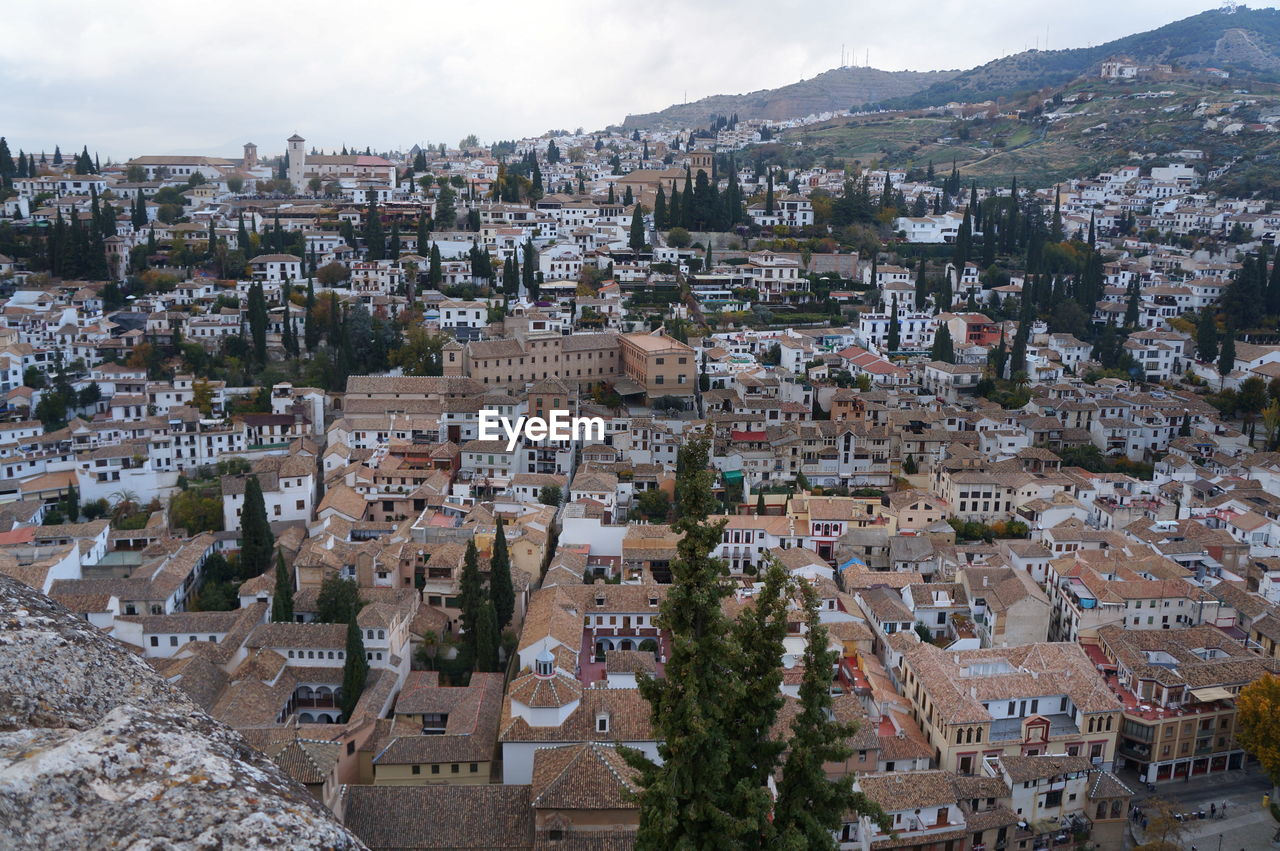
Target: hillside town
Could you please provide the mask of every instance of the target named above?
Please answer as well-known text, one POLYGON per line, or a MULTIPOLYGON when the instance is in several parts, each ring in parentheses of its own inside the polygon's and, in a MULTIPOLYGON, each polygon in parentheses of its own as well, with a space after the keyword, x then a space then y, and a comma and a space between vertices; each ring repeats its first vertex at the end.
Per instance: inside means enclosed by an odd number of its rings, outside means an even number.
MULTIPOLYGON (((0 138, 0 572, 44 594, 125 647, 296 780, 370 848, 627 849, 640 840, 654 766, 671 759, 672 696, 689 673, 688 589, 711 574, 711 616, 731 634, 725 654, 763 648, 760 742, 777 746, 761 782, 782 825, 805 755, 821 780, 857 793, 860 805, 828 814, 819 828, 838 849, 1114 849, 1187 835, 1183 822, 1151 805, 1192 783, 1268 772, 1249 689, 1280 673, 1280 207, 1266 200, 1217 194, 1203 151, 1187 149, 1046 186, 978 186, 947 162, 900 170, 850 163, 781 167, 760 152, 791 123, 725 115, 697 129, 555 133, 503 143, 319 150, 298 134, 232 158, 144 153, 111 163, 81 144, 39 153, 0 138), (495 441, 481 427, 486 414, 531 424, 556 412, 601 421, 601 432, 561 439, 527 429, 495 441)), ((1103 75, 1134 77, 1119 58, 1103 75)))

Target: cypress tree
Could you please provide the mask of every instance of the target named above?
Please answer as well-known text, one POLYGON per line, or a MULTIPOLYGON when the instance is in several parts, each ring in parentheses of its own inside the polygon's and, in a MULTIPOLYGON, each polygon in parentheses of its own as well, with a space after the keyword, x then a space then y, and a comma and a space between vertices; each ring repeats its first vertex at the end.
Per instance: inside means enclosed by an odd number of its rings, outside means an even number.
POLYGON ((654 734, 662 761, 659 765, 637 751, 627 751, 624 756, 638 771, 640 819, 637 848, 687 848, 736 847, 740 838, 758 832, 757 820, 740 812, 733 769, 737 763, 731 743, 735 741, 742 682, 732 671, 739 652, 720 602, 732 592, 722 573, 724 564, 710 555, 721 540, 723 524, 705 522, 715 505, 707 439, 701 438, 682 446, 679 455, 676 502, 681 513, 673 528, 683 535, 671 565, 673 580, 660 608, 660 621, 671 634, 671 651, 663 678, 643 678, 639 691, 650 705, 654 734))
POLYGON ((623 206, 630 206, 635 203, 632 189, 630 185, 626 185, 623 200, 623 206))
POLYGON ((430 224, 430 219, 423 211, 419 215, 417 224, 416 239, 417 243, 415 251, 421 256, 426 249, 429 242, 430 224))
POLYGON ((918 266, 914 297, 915 304, 915 308, 918 312, 924 310, 928 294, 927 269, 927 261, 923 258, 921 258, 918 266))
POLYGON ((247 303, 247 310, 254 356, 258 364, 265 364, 267 359, 266 338, 267 318, 267 312, 265 300, 260 282, 255 281, 250 288, 247 303))
POLYGON ((463 632, 464 645, 469 653, 469 658, 475 661, 477 652, 477 641, 479 634, 481 611, 487 601, 482 578, 478 566, 478 553, 473 539, 468 541, 459 586, 459 606, 463 632))
MULTIPOLYGON (((1020 321, 1015 335, 1009 359, 1009 373, 1011 378, 1018 373, 1025 373, 1027 368, 1026 351, 1030 325, 1030 320, 1025 318, 1020 321)), ((1112 327, 1108 324, 1107 328, 1112 327)))
POLYGON ((375 202, 371 201, 367 206, 365 220, 362 235, 365 241, 366 255, 369 260, 374 261, 384 259, 386 247, 379 213, 375 202))
POLYGON ((438 245, 434 243, 431 245, 430 255, 428 281, 433 288, 438 289, 443 282, 442 267, 442 261, 438 245))
POLYGON ((953 344, 948 325, 944 323, 940 323, 935 334, 930 356, 932 360, 948 363, 955 363, 955 357, 953 344))
POLYGON ((645 224, 643 214, 643 209, 640 204, 635 204, 633 208, 633 213, 630 226, 629 245, 633 251, 640 252, 647 242, 645 224))
POLYGON ((340 702, 344 722, 349 721, 363 691, 368 673, 368 663, 363 643, 362 633, 354 614, 348 624, 343 673, 342 694, 340 702))
POLYGON ((820 617, 818 594, 807 581, 800 582, 807 624, 807 641, 803 659, 803 672, 799 693, 800 712, 791 723, 789 750, 778 786, 773 825, 778 835, 780 848, 834 848, 833 835, 850 812, 870 817, 886 832, 893 826, 881 807, 853 789, 854 776, 846 775, 834 780, 828 779, 823 765, 842 762, 854 753, 847 741, 856 733, 856 726, 830 720, 832 672, 839 659, 839 655, 828 647, 828 632, 820 617))
POLYGON ((1087 239, 1088 246, 1092 249, 1095 247, 1096 241, 1096 229, 1095 214, 1091 211, 1090 216, 1087 239))
POLYGON ((506 539, 503 520, 499 516, 495 535, 491 563, 489 590, 495 613, 497 617, 496 624, 499 631, 506 628, 512 621, 515 605, 515 596, 510 567, 510 557, 506 539))
POLYGON ((783 673, 779 662, 786 651, 787 614, 792 584, 786 571, 774 557, 767 557, 761 590, 733 624, 733 639, 741 654, 739 673, 743 687, 739 695, 739 705, 730 711, 737 721, 730 773, 736 780, 734 810, 743 822, 737 848, 771 848, 774 832, 770 817, 774 803, 768 789, 768 782, 786 746, 785 740, 772 734, 778 713, 785 703, 781 688, 783 673))
POLYGON ((480 607, 475 645, 475 665, 474 670, 484 672, 495 672, 500 670, 499 655, 500 637, 494 605, 491 601, 485 600, 480 607))
POLYGON ((886 346, 887 351, 891 352, 900 350, 900 332, 898 306, 896 296, 894 296, 890 315, 886 346))
POLYGON ((282 324, 282 346, 287 354, 297 354, 298 350, 290 312, 292 287, 291 282, 286 280, 281 286, 281 304, 283 309, 282 324))
POLYGON ((995 378, 999 379, 1005 377, 1005 369, 1008 359, 1008 352, 1004 335, 1002 333, 1000 341, 997 347, 988 353, 988 363, 995 378))
POLYGON ((1224 378, 1235 369, 1236 352, 1235 341, 1235 332, 1233 328, 1228 328, 1226 332, 1221 345, 1218 363, 1218 373, 1224 378))
POLYGON ((63 158, 59 146, 55 145, 55 150, 52 161, 53 165, 61 165, 63 162, 63 158))
POLYGON ((401 252, 401 244, 399 219, 393 221, 390 237, 390 248, 389 257, 393 260, 398 260, 401 252))
POLYGON ((608 187, 607 196, 606 200, 607 204, 612 205, 616 203, 613 183, 610 183, 608 187))
POLYGON ((694 195, 692 179, 690 169, 686 165, 684 186, 680 205, 681 215, 681 224, 686 230, 694 228, 694 195))
POLYGON ((275 585, 272 603, 272 621, 279 623, 293 622, 294 616, 293 582, 288 572, 282 552, 277 548, 277 556, 275 585))
POLYGON ((680 194, 676 188, 675 181, 672 179, 668 214, 667 216, 666 229, 670 229, 681 225, 682 219, 682 214, 680 208, 680 194))
POLYGON ((515 270, 513 266, 511 257, 507 257, 503 262, 502 285, 503 292, 508 296, 515 295, 518 285, 515 270))
POLYGON ((1202 308, 1198 321, 1196 341, 1198 358, 1203 362, 1210 363, 1216 361, 1219 353, 1218 334, 1215 315, 1210 307, 1202 308))
POLYGON ((536 271, 538 263, 538 253, 531 238, 527 238, 523 248, 523 262, 521 272, 521 282, 530 300, 537 301, 538 291, 536 276, 536 271))
POLYGON ((767 184, 765 200, 765 207, 764 211, 766 215, 773 215, 775 206, 773 179, 773 174, 771 168, 767 175, 767 184))
POLYGON ((1136 278, 1130 283, 1124 323, 1127 328, 1136 328, 1140 317, 1140 289, 1136 278))
POLYGON ((961 224, 958 229, 955 245, 954 256, 954 262, 959 274, 963 272, 964 267, 971 255, 971 244, 973 227, 970 208, 966 207, 963 216, 961 224))
POLYGON ((659 184, 655 201, 654 216, 654 225, 657 230, 665 230, 667 225, 666 218, 666 198, 663 186, 659 184))
POLYGON ((314 314, 316 300, 313 280, 308 279, 304 321, 304 340, 308 351, 314 351, 319 342, 320 330, 318 323, 315 319, 314 314))
POLYGON ((1052 223, 1051 238, 1053 242, 1061 242, 1064 237, 1063 227, 1061 215, 1060 196, 1059 186, 1055 185, 1054 190, 1054 202, 1052 223))
POLYGON ((263 574, 271 565, 273 551, 275 547, 273 536, 268 519, 260 483, 256 475, 250 475, 246 482, 241 517, 241 529, 240 571, 242 579, 249 579, 263 574))

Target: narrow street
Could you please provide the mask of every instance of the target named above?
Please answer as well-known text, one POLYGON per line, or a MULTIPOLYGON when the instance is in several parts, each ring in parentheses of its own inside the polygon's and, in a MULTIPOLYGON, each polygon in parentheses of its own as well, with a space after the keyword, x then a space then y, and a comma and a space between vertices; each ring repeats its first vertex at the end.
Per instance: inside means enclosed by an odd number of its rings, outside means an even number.
MULTIPOLYGON (((1270 782, 1255 766, 1241 771, 1160 784, 1154 792, 1149 791, 1132 772, 1125 771, 1117 772, 1120 779, 1136 791, 1132 803, 1143 808, 1150 799, 1158 798, 1171 802, 1176 812, 1187 813, 1205 812, 1205 819, 1193 818, 1186 823, 1183 834, 1177 840, 1182 848, 1200 851, 1245 851, 1273 847, 1273 838, 1280 827, 1272 818, 1268 809, 1263 807, 1263 799, 1271 790, 1270 782), (1220 817, 1220 808, 1226 802, 1226 817, 1220 817), (1218 810, 1217 817, 1210 817, 1211 805, 1218 810)), ((1125 846, 1132 848, 1146 840, 1140 824, 1131 823, 1129 839, 1125 846)))

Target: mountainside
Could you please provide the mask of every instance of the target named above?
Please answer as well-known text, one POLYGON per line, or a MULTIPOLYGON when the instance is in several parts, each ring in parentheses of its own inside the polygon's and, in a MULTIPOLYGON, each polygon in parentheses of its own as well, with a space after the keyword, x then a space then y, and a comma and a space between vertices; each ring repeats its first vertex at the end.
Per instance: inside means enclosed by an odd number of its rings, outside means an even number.
POLYGON ((1102 61, 1114 56, 1125 56, 1139 63, 1169 63, 1184 69, 1215 67, 1249 72, 1271 79, 1280 78, 1280 10, 1237 7, 1236 11, 1212 10, 1145 32, 1131 35, 1093 47, 1050 51, 1027 51, 990 62, 906 95, 884 99, 878 103, 888 109, 904 109, 941 105, 953 101, 972 102, 1017 95, 1048 86, 1060 86, 1081 75, 1096 73, 1102 61))
POLYGON ((862 67, 848 67, 829 70, 812 78, 775 89, 767 89, 739 95, 714 95, 691 103, 675 105, 658 112, 627 116, 623 124, 624 129, 646 129, 665 125, 676 127, 705 126, 712 115, 729 116, 736 113, 740 119, 760 118, 782 120, 835 110, 846 110, 854 106, 905 96, 955 77, 960 71, 892 72, 862 67))
POLYGON ((715 95, 648 114, 628 115, 622 125, 625 130, 660 127, 704 127, 713 115, 782 120, 870 104, 893 110, 942 105, 952 101, 973 102, 1025 94, 1047 86, 1061 86, 1082 75, 1096 74, 1102 61, 1119 55, 1141 63, 1168 63, 1183 69, 1214 67, 1252 74, 1270 80, 1280 80, 1280 10, 1237 8, 1208 11, 1147 31, 1092 47, 1049 51, 1027 51, 995 60, 965 71, 891 72, 862 67, 838 68, 786 86, 736 95, 715 95))
POLYGON ((1179 150, 1202 151, 1201 171, 1227 167, 1223 184, 1239 195, 1262 191, 1275 198, 1280 185, 1273 160, 1280 148, 1280 85, 1254 80, 1247 94, 1234 92, 1235 81, 1201 77, 1159 81, 1104 82, 1095 78, 1081 78, 1060 92, 1061 102, 1051 101, 1043 114, 1033 111, 980 115, 964 120, 947 115, 904 112, 848 116, 785 131, 778 144, 753 149, 770 161, 800 166, 832 160, 922 171, 930 164, 945 171, 954 162, 963 178, 988 186, 1007 186, 1015 174, 1023 187, 1043 187, 1070 178, 1093 174, 1127 162, 1145 165, 1167 162, 1179 150))
POLYGON ((139 657, 39 593, 4 574, 0 579, 0 848, 64 849, 129 848, 143 849, 292 848, 364 849, 364 845, 343 827, 323 805, 235 731, 213 720, 139 657))

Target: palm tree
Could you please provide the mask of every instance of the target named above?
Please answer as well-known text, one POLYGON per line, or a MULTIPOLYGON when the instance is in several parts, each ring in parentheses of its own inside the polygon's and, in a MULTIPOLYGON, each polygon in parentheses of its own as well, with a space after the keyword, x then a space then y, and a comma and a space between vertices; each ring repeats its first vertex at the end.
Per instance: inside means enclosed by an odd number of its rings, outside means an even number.
POLYGON ((118 520, 137 512, 139 508, 139 496, 134 492, 127 489, 122 489, 110 495, 110 499, 112 503, 112 518, 118 520))

